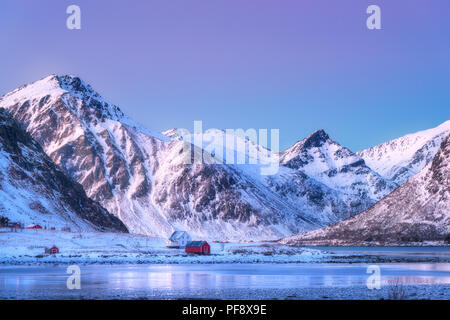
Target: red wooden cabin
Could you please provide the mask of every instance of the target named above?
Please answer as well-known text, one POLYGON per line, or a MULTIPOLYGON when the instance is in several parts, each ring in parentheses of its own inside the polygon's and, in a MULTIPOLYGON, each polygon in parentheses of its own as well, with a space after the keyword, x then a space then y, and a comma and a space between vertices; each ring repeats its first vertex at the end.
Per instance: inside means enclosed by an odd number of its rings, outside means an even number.
POLYGON ((55 254, 59 253, 59 248, 54 245, 50 248, 45 248, 45 253, 48 254, 55 254))
POLYGON ((191 241, 189 242, 188 242, 185 248, 185 252, 187 253, 206 254, 210 254, 210 245, 205 241, 191 241))

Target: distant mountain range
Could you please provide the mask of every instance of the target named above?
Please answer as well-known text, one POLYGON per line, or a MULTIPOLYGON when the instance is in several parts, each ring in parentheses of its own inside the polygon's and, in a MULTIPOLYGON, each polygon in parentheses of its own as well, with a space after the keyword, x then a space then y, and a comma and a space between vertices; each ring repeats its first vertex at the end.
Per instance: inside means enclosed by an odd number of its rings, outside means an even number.
POLYGON ((407 182, 364 212, 331 226, 309 232, 282 240, 285 244, 318 244, 337 245, 363 243, 387 244, 410 242, 435 241, 450 241, 450 135, 447 135, 431 162, 426 165, 418 174, 411 178, 407 182))
MULTIPOLYGON (((209 164, 185 164, 182 154, 186 146, 172 129, 162 134, 154 133, 144 128, 125 115, 118 107, 106 101, 87 84, 77 77, 52 75, 32 84, 21 87, 0 98, 0 104, 32 137, 49 157, 66 175, 80 184, 89 198, 97 202, 122 221, 130 232, 167 237, 172 231, 180 229, 190 231, 193 236, 211 239, 275 239, 323 227, 363 212, 388 195, 431 162, 438 151, 440 144, 450 132, 450 121, 439 127, 403 137, 363 151, 355 153, 333 141, 323 130, 319 130, 280 153, 280 169, 276 175, 262 176, 256 165, 209 164)), ((0 215, 13 214, 6 207, 0 215)), ((45 216, 33 213, 34 221, 45 216)), ((196 146, 195 152, 202 152, 202 146, 196 146)))

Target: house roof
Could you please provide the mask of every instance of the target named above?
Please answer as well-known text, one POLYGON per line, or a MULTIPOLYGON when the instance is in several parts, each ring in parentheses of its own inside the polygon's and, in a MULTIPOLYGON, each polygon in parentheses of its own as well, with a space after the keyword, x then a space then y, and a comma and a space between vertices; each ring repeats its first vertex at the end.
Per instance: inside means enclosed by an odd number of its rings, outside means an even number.
POLYGON ((184 234, 188 234, 187 233, 186 231, 177 231, 173 232, 173 233, 169 239, 170 241, 174 241, 179 240, 184 234))
POLYGON ((208 242, 204 241, 189 241, 186 246, 189 247, 199 247, 204 246, 202 245, 208 242))

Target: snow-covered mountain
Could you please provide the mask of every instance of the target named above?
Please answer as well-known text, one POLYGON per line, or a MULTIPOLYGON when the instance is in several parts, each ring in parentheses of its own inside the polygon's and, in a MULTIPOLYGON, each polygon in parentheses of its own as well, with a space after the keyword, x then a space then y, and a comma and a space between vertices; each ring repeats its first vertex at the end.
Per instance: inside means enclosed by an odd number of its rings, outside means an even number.
POLYGON ((43 226, 59 228, 68 227, 73 230, 96 231, 115 231, 126 232, 127 230, 120 220, 110 214, 101 206, 87 197, 82 187, 71 179, 52 162, 44 152, 39 144, 30 137, 19 125, 5 109, 0 108, 0 215, 16 222, 20 222, 26 225, 31 224, 39 224, 43 226))
MULTIPOLYGON (((314 229, 343 219, 365 210, 393 187, 365 166, 363 161, 349 151, 327 141, 328 151, 303 143, 303 149, 310 156, 320 149, 327 158, 316 157, 308 167, 294 166, 295 148, 283 154, 286 166, 281 166, 276 175, 261 176, 259 165, 185 164, 185 142, 148 131, 123 114, 119 108, 107 102, 88 85, 77 77, 52 75, 34 83, 17 89, 0 98, 0 106, 7 108, 42 147, 52 160, 74 179, 81 184, 89 197, 99 202, 110 212, 121 219, 132 233, 166 236, 176 229, 186 229, 196 236, 214 239, 239 239, 251 237, 257 239, 276 238, 314 229), (323 170, 311 170, 317 166, 323 170)), ((197 146, 194 152, 202 152, 201 146, 197 146)), ((264 148, 257 148, 258 152, 265 152, 264 148)), ((247 142, 252 149, 254 144, 247 142)))
POLYGON ((406 135, 371 148, 358 152, 357 155, 364 159, 367 165, 385 178, 391 180, 400 185, 416 174, 432 160, 437 152, 441 143, 450 132, 450 120, 445 122, 438 127, 406 135))
POLYGON ((132 233, 151 234, 170 233, 170 226, 165 215, 154 206, 151 198, 152 192, 153 176, 159 165, 158 153, 165 148, 163 142, 165 138, 152 133, 139 126, 123 114, 119 108, 107 102, 88 85, 76 77, 52 75, 34 83, 17 89, 3 96, 0 100, 0 106, 6 107, 44 149, 51 159, 74 179, 81 184, 89 197, 99 202, 110 212, 119 218, 132 233))
POLYGON ((280 163, 283 165, 293 169, 300 170, 309 176, 313 177, 320 182, 335 190, 354 195, 363 201, 374 202, 379 200, 394 190, 397 186, 396 184, 384 179, 377 173, 368 167, 363 159, 346 148, 331 140, 327 133, 322 130, 318 130, 303 140, 298 142, 280 154, 280 163))
POLYGON ((417 174, 400 187, 366 211, 334 225, 302 234, 298 236, 283 239, 283 243, 296 244, 308 242, 343 244, 355 244, 359 242, 368 242, 389 243, 444 240, 450 236, 450 135, 448 135, 441 144, 438 152, 430 163, 417 174))

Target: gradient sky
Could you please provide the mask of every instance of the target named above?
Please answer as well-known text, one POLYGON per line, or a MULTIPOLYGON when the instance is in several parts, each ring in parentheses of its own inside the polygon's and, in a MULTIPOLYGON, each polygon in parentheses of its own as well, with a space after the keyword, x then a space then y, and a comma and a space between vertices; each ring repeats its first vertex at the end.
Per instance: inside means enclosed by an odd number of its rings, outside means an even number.
POLYGON ((0 6, 0 94, 53 73, 78 75, 126 113, 151 130, 161 131, 173 127, 182 127, 193 130, 193 120, 203 120, 204 128, 279 128, 282 149, 317 129, 323 128, 337 141, 355 151, 372 146, 407 133, 436 126, 450 118, 450 1, 446 0, 244 0, 116 0, 39 0, 2 0, 0 6), (380 5, 382 12, 382 30, 371 31, 366 28, 366 7, 371 4, 380 5), (82 12, 82 30, 67 30, 65 9, 71 4, 80 5, 82 12))

